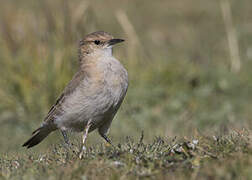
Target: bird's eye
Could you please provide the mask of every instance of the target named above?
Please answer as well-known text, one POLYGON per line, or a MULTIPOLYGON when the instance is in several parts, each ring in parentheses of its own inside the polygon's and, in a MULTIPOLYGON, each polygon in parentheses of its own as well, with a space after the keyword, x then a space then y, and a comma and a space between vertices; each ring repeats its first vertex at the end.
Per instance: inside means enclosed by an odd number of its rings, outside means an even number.
POLYGON ((99 46, 100 42, 99 40, 95 40, 94 42, 97 46, 98 44, 99 46))

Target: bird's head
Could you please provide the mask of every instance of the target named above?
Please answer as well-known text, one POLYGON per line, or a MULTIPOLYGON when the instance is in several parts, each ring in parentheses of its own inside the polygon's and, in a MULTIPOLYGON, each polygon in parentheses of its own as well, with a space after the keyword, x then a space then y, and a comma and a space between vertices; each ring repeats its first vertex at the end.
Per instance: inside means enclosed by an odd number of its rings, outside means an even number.
POLYGON ((110 34, 103 31, 98 31, 87 35, 80 41, 79 50, 79 52, 80 60, 88 56, 97 55, 112 55, 112 46, 116 44, 125 41, 122 39, 116 39, 110 34))

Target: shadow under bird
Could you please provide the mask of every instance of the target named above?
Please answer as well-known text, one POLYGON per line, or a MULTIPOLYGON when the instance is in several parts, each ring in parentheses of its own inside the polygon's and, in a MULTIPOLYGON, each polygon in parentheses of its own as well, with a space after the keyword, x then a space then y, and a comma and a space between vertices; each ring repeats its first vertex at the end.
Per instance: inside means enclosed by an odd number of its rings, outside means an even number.
POLYGON ((80 159, 85 148, 85 143, 88 133, 96 129, 98 129, 99 134, 109 143, 111 144, 111 140, 107 137, 111 123, 123 100, 126 94, 128 86, 128 75, 126 70, 123 66, 112 54, 112 48, 115 44, 125 41, 122 39, 116 39, 108 33, 102 31, 98 31, 87 35, 80 41, 79 50, 79 70, 73 77, 57 100, 55 104, 52 106, 40 127, 34 131, 32 137, 23 144, 24 147, 30 148, 38 144, 52 132, 58 129, 61 130, 63 136, 66 143, 70 144, 66 132, 68 130, 79 132, 83 132, 82 146, 82 150, 80 154, 80 159))

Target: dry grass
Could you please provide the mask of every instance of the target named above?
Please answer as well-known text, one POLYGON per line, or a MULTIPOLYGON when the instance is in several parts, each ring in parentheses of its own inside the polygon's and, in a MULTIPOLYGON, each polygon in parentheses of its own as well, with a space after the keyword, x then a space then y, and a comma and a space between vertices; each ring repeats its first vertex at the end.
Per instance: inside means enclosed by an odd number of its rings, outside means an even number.
POLYGON ((50 147, 47 151, 37 155, 30 153, 26 153, 26 155, 10 155, 0 158, 1 170, 0 177, 10 179, 104 179, 140 179, 138 178, 162 179, 251 179, 252 155, 251 141, 248 131, 238 132, 233 131, 230 135, 215 137, 211 137, 198 134, 191 139, 185 138, 178 140, 176 138, 168 140, 157 136, 154 141, 150 143, 145 143, 142 136, 138 141, 134 141, 132 138, 128 137, 114 148, 108 145, 101 144, 89 147, 82 160, 78 160, 78 145, 74 145, 69 149, 59 144, 50 147))

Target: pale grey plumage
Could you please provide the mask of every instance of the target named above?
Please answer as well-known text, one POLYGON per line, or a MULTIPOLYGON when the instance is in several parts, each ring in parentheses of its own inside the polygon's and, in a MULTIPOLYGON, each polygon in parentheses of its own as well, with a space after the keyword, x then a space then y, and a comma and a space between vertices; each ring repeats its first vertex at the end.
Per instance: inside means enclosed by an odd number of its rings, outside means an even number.
POLYGON ((80 43, 79 52, 80 68, 66 87, 61 95, 55 104, 50 110, 43 123, 42 126, 33 133, 34 134, 23 146, 31 147, 37 144, 41 141, 51 132, 57 129, 64 131, 66 130, 70 130, 79 132, 84 130, 87 126, 87 125, 90 120, 90 129, 88 126, 88 133, 98 128, 99 134, 108 141, 106 135, 108 132, 110 125, 126 94, 128 86, 128 76, 127 72, 120 62, 112 56, 112 45, 124 41, 119 39, 115 39, 110 34, 100 31, 87 35, 80 43))

